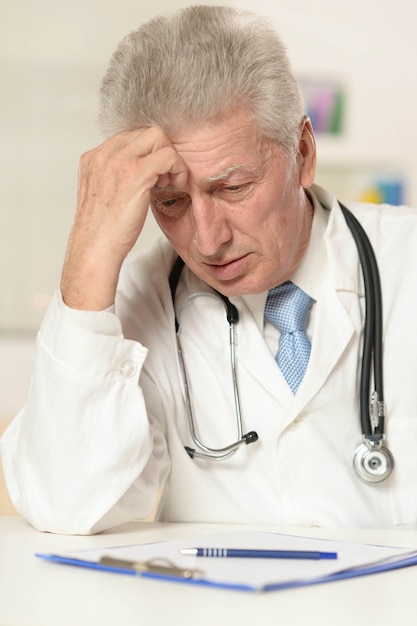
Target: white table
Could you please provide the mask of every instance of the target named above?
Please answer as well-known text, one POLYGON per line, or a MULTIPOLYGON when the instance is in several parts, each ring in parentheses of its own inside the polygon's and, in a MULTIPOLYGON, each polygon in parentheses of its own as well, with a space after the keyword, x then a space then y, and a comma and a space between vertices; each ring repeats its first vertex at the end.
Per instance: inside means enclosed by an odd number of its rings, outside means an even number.
MULTIPOLYGON (((302 588, 259 594, 253 594, 200 587, 120 575, 56 564, 35 558, 35 552, 53 552, 158 541, 233 530, 234 526, 174 524, 131 523, 107 533, 90 537, 53 535, 36 532, 20 517, 0 517, 0 626, 139 626, 188 626, 213 626, 227 624, 234 626, 278 626, 370 626, 417 625, 417 566, 382 574, 302 588)), ((256 527, 250 526, 250 530, 271 530, 333 539, 412 547, 417 547, 417 532, 256 527)))

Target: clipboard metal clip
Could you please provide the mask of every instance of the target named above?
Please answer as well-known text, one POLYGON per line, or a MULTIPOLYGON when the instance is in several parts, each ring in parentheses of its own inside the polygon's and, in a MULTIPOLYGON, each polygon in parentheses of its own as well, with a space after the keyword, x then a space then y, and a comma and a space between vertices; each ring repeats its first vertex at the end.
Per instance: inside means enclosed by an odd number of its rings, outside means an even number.
POLYGON ((184 569, 177 566, 171 561, 167 559, 153 559, 141 562, 115 558, 105 555, 100 558, 100 565, 106 566, 112 568, 119 569, 132 570, 139 574, 153 574, 188 579, 194 578, 202 576, 202 571, 188 568, 184 569))

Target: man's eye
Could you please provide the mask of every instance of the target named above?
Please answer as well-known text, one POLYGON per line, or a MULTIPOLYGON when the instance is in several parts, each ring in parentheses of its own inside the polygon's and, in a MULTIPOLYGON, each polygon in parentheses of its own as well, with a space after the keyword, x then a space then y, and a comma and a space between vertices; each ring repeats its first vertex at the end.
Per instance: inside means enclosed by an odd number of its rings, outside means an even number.
POLYGON ((187 205, 187 196, 177 196, 175 197, 166 197, 154 198, 152 203, 154 208, 160 212, 168 217, 180 217, 186 209, 187 205))
POLYGON ((221 192, 229 201, 238 201, 244 198, 248 194, 249 194, 253 186, 249 181, 248 183, 244 183, 233 185, 224 186, 221 192))

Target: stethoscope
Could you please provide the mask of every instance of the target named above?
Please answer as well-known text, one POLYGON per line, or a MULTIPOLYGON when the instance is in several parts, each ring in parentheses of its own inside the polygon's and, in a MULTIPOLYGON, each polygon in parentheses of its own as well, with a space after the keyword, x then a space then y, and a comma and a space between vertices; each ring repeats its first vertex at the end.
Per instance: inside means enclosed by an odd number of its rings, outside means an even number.
MULTIPOLYGON (((391 453, 384 443, 385 408, 383 388, 382 339, 382 295, 378 267, 372 246, 363 228, 356 218, 343 204, 338 202, 357 247, 363 276, 365 293, 365 316, 360 384, 360 417, 362 440, 354 452, 353 466, 359 478, 366 483, 379 483, 385 480, 392 472, 394 461, 391 453), (372 362, 374 377, 374 389, 370 394, 372 362)), ((237 377, 235 328, 239 320, 238 309, 221 292, 215 292, 224 303, 229 329, 230 356, 237 429, 237 440, 223 448, 213 448, 205 445, 200 441, 196 429, 190 390, 183 352, 179 335, 179 323, 176 316, 175 321, 179 363, 184 386, 188 425, 195 448, 185 446, 185 450, 191 458, 222 460, 232 456, 243 444, 247 445, 258 441, 258 435, 254 430, 244 434, 239 389, 237 377)), ((172 300, 175 308, 175 293, 184 263, 179 256, 173 267, 169 278, 172 300)))

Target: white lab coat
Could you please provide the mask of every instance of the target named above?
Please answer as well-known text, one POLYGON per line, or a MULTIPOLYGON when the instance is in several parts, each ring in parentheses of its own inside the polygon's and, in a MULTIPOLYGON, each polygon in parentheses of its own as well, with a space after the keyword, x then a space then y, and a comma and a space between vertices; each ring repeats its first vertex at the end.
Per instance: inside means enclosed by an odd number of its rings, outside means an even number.
MULTIPOLYGON (((417 324, 417 211, 409 208, 348 204, 366 229, 376 252, 382 280, 384 312, 384 357, 387 442, 396 462, 391 478, 375 486, 361 482, 353 471, 352 456, 361 439, 358 395, 364 303, 362 279, 356 247, 335 199, 318 187, 313 190, 330 210, 325 237, 328 269, 315 308, 311 358, 301 387, 292 399, 263 336, 261 324, 245 298, 231 298, 239 310, 237 363, 245 432, 256 429, 260 439, 225 461, 191 460, 183 447, 192 444, 186 418, 183 387, 177 357, 175 330, 168 275, 176 255, 165 241, 144 257, 132 254, 123 268, 115 314, 109 310, 94 317, 94 330, 88 329, 92 319, 86 314, 82 330, 65 314, 57 296, 51 304, 38 337, 32 382, 26 406, 8 428, 0 445, 5 475, 13 504, 36 528, 65 533, 91 533, 150 513, 162 492, 157 515, 163 521, 262 523, 326 526, 417 528, 417 324)), ((237 439, 229 353, 228 326, 222 301, 185 269, 177 293, 177 310, 199 436, 204 444, 219 447, 237 439)))

